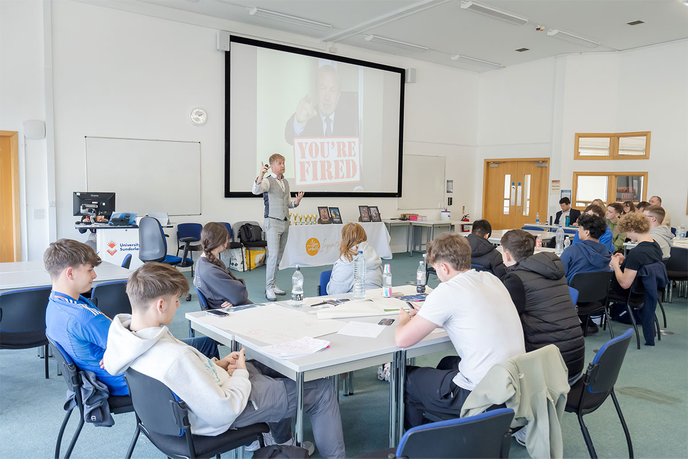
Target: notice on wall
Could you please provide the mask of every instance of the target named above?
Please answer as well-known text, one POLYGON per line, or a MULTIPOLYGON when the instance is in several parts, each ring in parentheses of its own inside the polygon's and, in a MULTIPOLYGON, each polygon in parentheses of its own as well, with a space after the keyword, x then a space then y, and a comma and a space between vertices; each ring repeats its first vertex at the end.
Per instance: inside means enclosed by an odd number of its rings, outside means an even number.
POLYGON ((557 194, 560 192, 561 186, 560 180, 552 180, 551 183, 551 187, 550 194, 557 194))

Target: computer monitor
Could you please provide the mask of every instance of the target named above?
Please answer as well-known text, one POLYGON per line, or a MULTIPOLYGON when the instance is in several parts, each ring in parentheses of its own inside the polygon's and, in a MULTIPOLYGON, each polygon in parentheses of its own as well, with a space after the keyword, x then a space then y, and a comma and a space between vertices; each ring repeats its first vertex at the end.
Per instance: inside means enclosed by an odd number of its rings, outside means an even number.
POLYGON ((73 216, 102 216, 109 218, 115 210, 115 192, 73 192, 73 216))

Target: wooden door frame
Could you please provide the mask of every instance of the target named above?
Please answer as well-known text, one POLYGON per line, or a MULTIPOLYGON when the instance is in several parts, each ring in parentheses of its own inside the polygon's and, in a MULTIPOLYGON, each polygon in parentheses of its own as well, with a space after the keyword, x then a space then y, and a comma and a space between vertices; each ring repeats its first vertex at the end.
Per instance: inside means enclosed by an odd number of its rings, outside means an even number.
MULTIPOLYGON (((486 198, 487 190, 486 186, 487 178, 488 163, 493 162, 533 162, 538 161, 547 163, 547 172, 548 190, 549 188, 549 165, 550 158, 511 158, 497 159, 493 158, 491 159, 484 159, 483 172, 483 184, 482 207, 482 212, 481 214, 484 218, 486 207, 486 198)), ((548 208, 549 195, 547 195, 547 206, 548 208)))
POLYGON ((13 229, 14 238, 12 242, 14 249, 14 255, 15 261, 21 261, 21 231, 20 208, 19 179, 19 165, 18 142, 18 131, 6 131, 0 130, 0 137, 8 137, 10 142, 11 180, 12 178, 12 207, 13 223, 14 231, 13 229))

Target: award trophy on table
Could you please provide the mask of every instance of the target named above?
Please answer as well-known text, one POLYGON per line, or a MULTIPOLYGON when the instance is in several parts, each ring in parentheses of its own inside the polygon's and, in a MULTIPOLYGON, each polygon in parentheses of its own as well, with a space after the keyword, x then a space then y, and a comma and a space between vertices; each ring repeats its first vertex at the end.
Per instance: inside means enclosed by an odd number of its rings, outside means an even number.
POLYGON ((300 220, 300 225, 303 225, 304 223, 304 215, 301 215, 299 216, 300 220))

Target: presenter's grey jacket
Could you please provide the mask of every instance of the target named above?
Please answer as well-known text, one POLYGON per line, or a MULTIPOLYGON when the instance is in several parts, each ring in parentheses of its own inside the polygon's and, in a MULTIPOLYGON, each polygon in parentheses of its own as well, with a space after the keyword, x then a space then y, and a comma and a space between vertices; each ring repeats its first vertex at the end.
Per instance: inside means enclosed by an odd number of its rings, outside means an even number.
POLYGON ((258 184, 254 182, 252 193, 258 195, 262 193, 265 207, 264 218, 271 218, 279 220, 289 220, 289 208, 294 208, 298 206, 290 198, 290 189, 288 181, 284 178, 279 181, 274 174, 267 176, 258 184))

